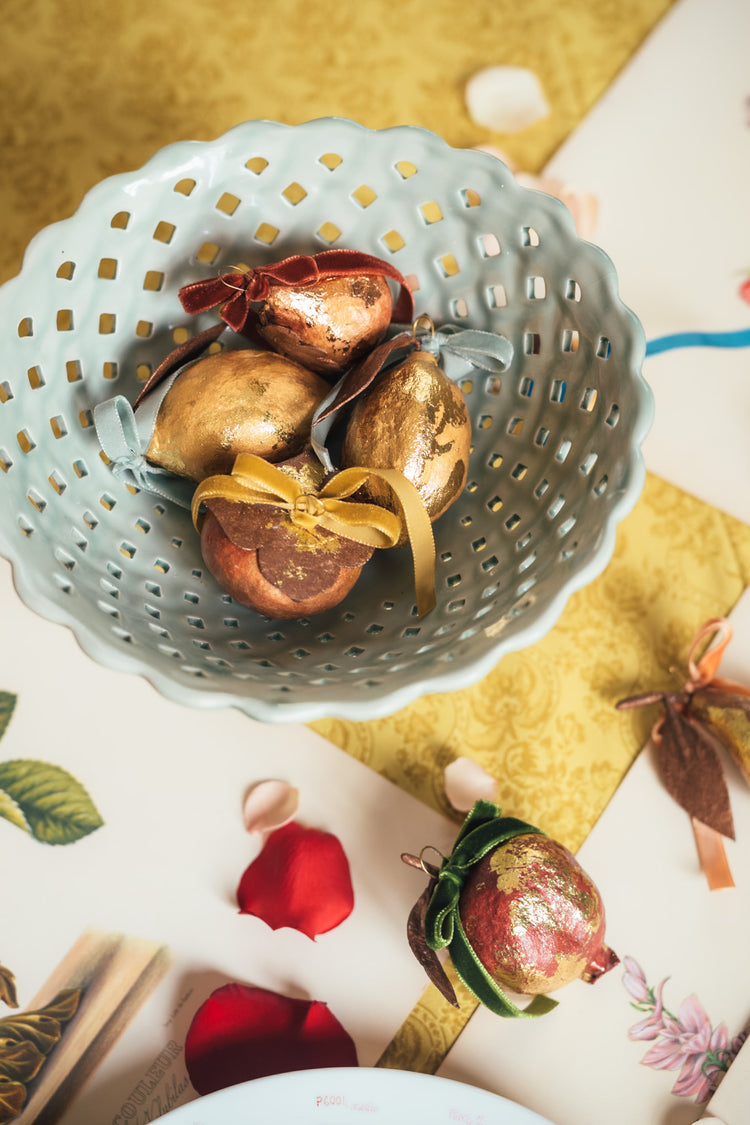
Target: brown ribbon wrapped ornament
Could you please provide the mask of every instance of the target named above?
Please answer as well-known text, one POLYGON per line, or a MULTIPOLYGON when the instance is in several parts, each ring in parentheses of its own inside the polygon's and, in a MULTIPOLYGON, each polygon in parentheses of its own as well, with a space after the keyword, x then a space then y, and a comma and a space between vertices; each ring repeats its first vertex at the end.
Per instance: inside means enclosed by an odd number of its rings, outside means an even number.
POLYGON ((663 704, 664 712, 652 729, 651 736, 658 771, 667 790, 691 817, 700 862, 711 890, 735 886, 722 838, 735 839, 734 824, 727 785, 717 747, 723 746, 735 760, 746 780, 750 783, 750 687, 716 676, 724 652, 732 637, 732 627, 725 618, 712 618, 700 628, 691 642, 688 654, 688 676, 681 691, 649 693, 621 700, 616 707, 621 710, 658 703, 663 704), (699 659, 695 659, 697 653, 708 641, 708 646, 699 659))

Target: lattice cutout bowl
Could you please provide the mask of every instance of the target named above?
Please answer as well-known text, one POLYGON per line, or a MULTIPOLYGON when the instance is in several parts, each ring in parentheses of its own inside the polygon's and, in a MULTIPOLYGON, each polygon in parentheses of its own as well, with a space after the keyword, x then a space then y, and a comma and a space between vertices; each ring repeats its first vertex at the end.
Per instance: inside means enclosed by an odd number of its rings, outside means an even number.
POLYGON ((342 119, 321 119, 298 126, 245 122, 213 142, 181 142, 161 150, 139 171, 106 179, 88 194, 73 217, 42 230, 30 244, 21 273, 0 289, 3 360, 0 389, 0 551, 12 561, 17 591, 32 610, 71 627, 87 654, 109 667, 143 674, 166 696, 191 706, 236 707, 262 721, 306 721, 327 716, 369 719, 392 712, 424 693, 461 689, 487 673, 504 653, 533 644, 553 626, 571 593, 599 575, 612 556, 616 526, 640 495, 645 473, 640 448, 651 421, 652 398, 640 372, 645 350, 641 325, 618 297, 614 266, 599 249, 577 238, 569 211, 555 199, 520 187, 500 161, 482 152, 452 149, 434 134, 407 126, 374 132, 342 119), (332 247, 353 247, 391 261, 415 286, 416 309, 436 322, 500 332, 514 344, 513 361, 501 376, 478 373, 460 381, 473 420, 474 442, 466 491, 435 525, 438 606, 421 620, 416 613, 409 549, 376 552, 348 599, 324 616, 296 622, 270 621, 234 603, 206 572, 188 513, 117 482, 101 453, 91 419, 96 404, 119 393, 133 400, 142 381, 176 343, 215 322, 215 312, 191 320, 181 309, 176 292, 190 279, 332 247))

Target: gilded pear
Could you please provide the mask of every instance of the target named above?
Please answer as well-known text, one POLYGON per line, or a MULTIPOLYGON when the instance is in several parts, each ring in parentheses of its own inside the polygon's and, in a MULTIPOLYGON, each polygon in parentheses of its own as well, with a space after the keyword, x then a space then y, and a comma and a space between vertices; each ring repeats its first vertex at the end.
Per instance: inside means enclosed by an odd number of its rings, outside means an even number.
MULTIPOLYGON (((455 501, 466 483, 471 443, 471 422, 461 389, 442 371, 433 355, 417 351, 401 363, 383 372, 369 390, 357 400, 347 424, 342 453, 343 466, 398 469, 415 486, 433 523, 455 501)), ((388 487, 374 480, 366 486, 369 500, 394 510, 395 501, 388 487)))
POLYGON ((386 278, 376 275, 332 277, 304 286, 274 286, 259 310, 257 330, 269 346, 316 372, 336 377, 378 343, 384 336, 391 319, 393 301, 386 278))
POLYGON ((209 356, 187 367, 179 374, 167 393, 158 411, 153 435, 146 454, 147 460, 180 476, 199 481, 211 475, 230 473, 237 453, 252 453, 272 462, 285 460, 297 454, 309 439, 311 423, 316 407, 329 390, 328 384, 313 372, 287 358, 268 351, 240 350, 209 356))

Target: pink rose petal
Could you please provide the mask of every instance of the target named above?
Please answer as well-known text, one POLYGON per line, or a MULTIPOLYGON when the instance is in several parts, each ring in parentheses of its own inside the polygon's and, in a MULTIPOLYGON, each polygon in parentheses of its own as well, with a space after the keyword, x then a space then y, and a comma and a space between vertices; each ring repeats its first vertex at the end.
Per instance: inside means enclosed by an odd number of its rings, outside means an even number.
POLYGON ((466 757, 459 757, 446 767, 444 773, 444 780, 446 795, 451 805, 457 810, 463 812, 469 811, 477 800, 484 799, 495 802, 497 795, 497 781, 492 777, 476 762, 466 757))
POLYGON ((253 786, 247 795, 243 808, 243 816, 246 829, 249 833, 260 833, 272 831, 279 828, 293 819, 297 812, 299 804, 299 791, 283 780, 271 779, 260 782, 253 786))

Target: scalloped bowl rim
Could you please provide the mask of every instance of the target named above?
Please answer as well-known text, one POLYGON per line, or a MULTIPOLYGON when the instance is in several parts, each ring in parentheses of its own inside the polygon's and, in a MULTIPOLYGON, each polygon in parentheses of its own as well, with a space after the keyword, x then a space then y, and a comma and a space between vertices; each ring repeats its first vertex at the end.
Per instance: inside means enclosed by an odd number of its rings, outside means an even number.
MULTIPOLYGON (((630 322, 634 335, 634 358, 631 374, 636 380, 640 410, 631 437, 627 479, 602 526, 599 544, 585 563, 573 572, 542 611, 536 613, 516 632, 500 637, 487 652, 448 671, 398 686, 362 702, 352 700, 269 703, 210 688, 193 687, 178 682, 139 659, 100 641, 85 623, 25 583, 21 571, 21 560, 4 529, 0 526, 0 552, 11 563, 15 590, 27 607, 49 621, 69 627, 84 653, 106 668, 144 676, 166 699, 197 708, 216 709, 234 706, 254 719, 266 723, 303 723, 332 718, 353 720, 378 719, 394 713, 424 695, 451 692, 473 685, 490 672, 504 655, 532 646, 555 626, 571 596, 599 576, 609 563, 615 549, 617 526, 634 507, 644 487, 646 469, 641 447, 653 421, 653 395, 640 370, 645 353, 645 339, 640 321, 619 296, 615 266, 604 250, 589 241, 586 245, 599 256, 602 271, 616 304, 630 322)), ((197 148, 226 140, 252 126, 271 125, 296 130, 335 122, 373 134, 425 133, 449 151, 457 150, 436 133, 420 127, 404 125, 374 130, 343 117, 323 117, 293 126, 264 119, 246 120, 210 141, 180 140, 159 148, 140 168, 106 177, 87 191, 72 214, 39 230, 28 243, 20 272, 3 285, 12 285, 20 276, 28 260, 53 233, 91 206, 100 192, 105 193, 119 181, 131 181, 135 173, 146 174, 172 154, 179 163, 197 148)), ((568 210, 560 200, 550 197, 548 202, 568 214, 568 210)), ((472 149, 477 158, 494 161, 494 156, 472 149)))

